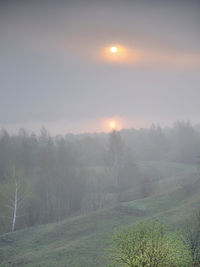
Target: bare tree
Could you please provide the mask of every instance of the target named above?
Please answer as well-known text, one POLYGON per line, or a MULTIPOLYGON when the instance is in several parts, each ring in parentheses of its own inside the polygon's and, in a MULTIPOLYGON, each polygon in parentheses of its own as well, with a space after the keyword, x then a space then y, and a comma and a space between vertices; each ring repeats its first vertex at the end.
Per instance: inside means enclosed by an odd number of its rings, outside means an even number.
POLYGON ((11 227, 11 231, 15 231, 17 218, 22 216, 20 213, 22 207, 25 199, 25 188, 22 176, 19 171, 16 171, 16 168, 14 164, 13 164, 9 170, 5 184, 1 187, 1 193, 0 191, 1 198, 3 201, 4 210, 3 208, 4 213, 0 215, 2 216, 0 217, 4 218, 4 222, 6 220, 11 227))

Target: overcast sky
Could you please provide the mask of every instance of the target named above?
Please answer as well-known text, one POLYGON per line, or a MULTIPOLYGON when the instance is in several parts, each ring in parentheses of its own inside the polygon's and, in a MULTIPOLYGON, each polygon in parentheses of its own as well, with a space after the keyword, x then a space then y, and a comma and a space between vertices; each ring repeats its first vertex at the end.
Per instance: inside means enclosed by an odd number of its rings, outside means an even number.
POLYGON ((194 123, 200 123, 200 1, 164 1, 140 0, 58 1, 5 1, 0 2, 0 126, 12 131, 22 127, 36 131, 44 125, 54 134, 63 134, 69 132, 109 131, 107 123, 112 119, 116 120, 119 127, 130 128, 148 127, 152 122, 167 125, 179 119, 190 120, 194 123), (114 61, 111 55, 107 53, 110 46, 122 47, 123 53, 114 61))

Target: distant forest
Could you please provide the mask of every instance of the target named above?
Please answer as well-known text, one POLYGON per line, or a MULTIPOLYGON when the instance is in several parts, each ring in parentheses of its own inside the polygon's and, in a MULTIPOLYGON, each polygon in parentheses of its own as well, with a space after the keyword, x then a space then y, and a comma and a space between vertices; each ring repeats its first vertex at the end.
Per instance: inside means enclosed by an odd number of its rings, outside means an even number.
POLYGON ((188 164, 200 164, 200 127, 193 127, 190 122, 178 121, 172 127, 162 128, 158 125, 153 125, 148 129, 134 129, 115 131, 108 134, 103 133, 57 136, 51 136, 46 129, 42 128, 40 134, 30 133, 23 129, 19 130, 18 134, 10 134, 3 128, 0 133, 0 232, 2 233, 43 223, 58 221, 68 217, 83 214, 113 205, 120 201, 124 201, 122 193, 131 187, 137 187, 137 197, 146 197, 151 193, 152 179, 160 179, 154 170, 147 173, 139 167, 139 163, 150 161, 170 161, 188 164))

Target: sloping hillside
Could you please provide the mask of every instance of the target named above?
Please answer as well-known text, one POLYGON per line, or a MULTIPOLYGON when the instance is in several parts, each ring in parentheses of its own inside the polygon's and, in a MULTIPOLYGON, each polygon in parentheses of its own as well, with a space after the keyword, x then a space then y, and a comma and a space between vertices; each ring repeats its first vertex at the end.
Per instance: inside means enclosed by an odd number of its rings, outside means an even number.
POLYGON ((124 203, 116 207, 98 212, 85 216, 78 217, 57 223, 47 224, 12 233, 6 234, 0 237, 0 266, 67 266, 87 267, 91 266, 106 266, 106 249, 109 244, 109 240, 114 231, 124 226, 129 226, 141 219, 158 218, 172 226, 176 227, 184 221, 184 219, 192 213, 194 209, 200 205, 200 188, 198 181, 190 185, 184 186, 168 193, 158 195, 147 198, 124 203))

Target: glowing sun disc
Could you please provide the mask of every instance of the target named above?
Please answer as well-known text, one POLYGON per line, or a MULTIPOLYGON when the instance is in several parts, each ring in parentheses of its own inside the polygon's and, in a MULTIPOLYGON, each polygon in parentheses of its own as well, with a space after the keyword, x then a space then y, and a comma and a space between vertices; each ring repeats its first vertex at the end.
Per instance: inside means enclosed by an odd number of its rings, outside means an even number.
POLYGON ((116 53, 117 51, 117 47, 114 46, 110 48, 110 52, 112 53, 116 53))

